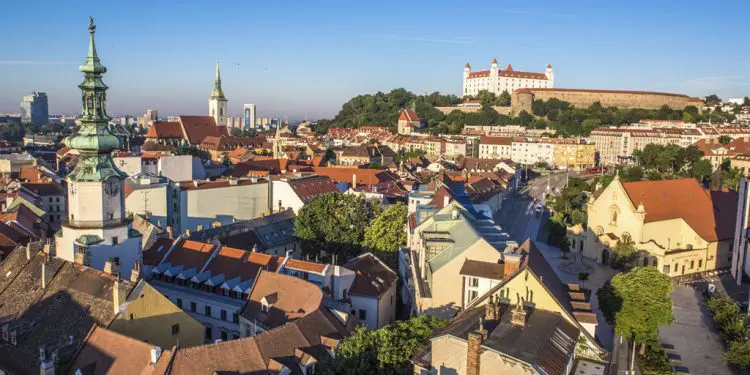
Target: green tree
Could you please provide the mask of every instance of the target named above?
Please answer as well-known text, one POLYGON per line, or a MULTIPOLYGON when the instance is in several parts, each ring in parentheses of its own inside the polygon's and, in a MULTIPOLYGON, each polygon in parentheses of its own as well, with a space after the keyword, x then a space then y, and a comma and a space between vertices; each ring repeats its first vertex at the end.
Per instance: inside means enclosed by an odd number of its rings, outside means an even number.
POLYGON ((380 206, 376 203, 354 195, 332 192, 313 198, 300 210, 295 220, 295 234, 301 241, 302 249, 305 254, 320 256, 325 259, 330 259, 330 255, 336 255, 338 262, 343 262, 361 252, 361 244, 364 239, 365 229, 381 210, 380 206))
POLYGON ((738 191, 739 187, 740 180, 742 179, 743 175, 742 171, 738 168, 734 167, 729 167, 723 171, 723 187, 734 191, 738 191))
POLYGON ((750 368, 750 341, 736 341, 734 342, 730 342, 727 350, 725 354, 725 358, 728 362, 745 369, 750 368))
POLYGON ((495 105, 498 106, 510 106, 511 104, 511 96, 508 92, 507 90, 504 90, 497 98, 495 101, 495 105))
POLYGON ((404 321, 398 321, 380 329, 372 330, 358 328, 353 335, 343 340, 338 346, 335 358, 322 362, 318 368, 320 374, 331 375, 386 374, 410 374, 414 371, 411 368, 410 359, 418 348, 437 330, 445 327, 447 322, 427 315, 423 315, 404 321))
POLYGON ((496 95, 494 93, 487 90, 481 90, 476 94, 476 99, 479 100, 482 106, 495 104, 494 103, 496 99, 496 95))
POLYGON ((397 268, 397 252, 400 246, 406 243, 406 231, 404 226, 406 222, 407 212, 406 205, 399 203, 390 206, 381 212, 370 224, 365 231, 363 246, 373 251, 384 261, 391 267, 397 268))
POLYGON ((589 273, 587 272, 579 272, 577 276, 577 279, 582 282, 582 287, 585 287, 585 283, 589 278, 589 273))
POLYGON ((699 182, 703 182, 707 179, 711 178, 713 171, 712 165, 710 161, 706 160, 700 160, 696 162, 693 168, 692 175, 695 178, 699 180, 699 182))
POLYGON ((704 102, 707 104, 717 104, 721 102, 721 100, 716 94, 712 94, 705 97, 704 102))
POLYGON ((610 261, 610 266, 617 270, 627 271, 633 267, 637 257, 637 253, 634 242, 628 238, 624 238, 623 240, 619 240, 613 249, 610 261))
POLYGON ((243 134, 243 130, 239 128, 231 128, 231 135, 234 136, 242 136, 243 134))
POLYGON ((669 277, 661 273, 654 267, 637 267, 629 272, 615 275, 612 280, 612 285, 617 296, 622 299, 622 306, 616 314, 615 330, 617 334, 639 343, 646 343, 658 340, 658 328, 663 325, 674 323, 671 296, 673 289, 672 283, 669 277))
POLYGON ((719 143, 724 145, 729 144, 732 140, 731 136, 723 135, 718 138, 719 143))
POLYGON ((616 293, 612 285, 610 279, 604 283, 602 287, 597 290, 597 296, 600 310, 601 310, 607 323, 613 325, 615 322, 616 313, 620 311, 622 304, 622 300, 616 293))

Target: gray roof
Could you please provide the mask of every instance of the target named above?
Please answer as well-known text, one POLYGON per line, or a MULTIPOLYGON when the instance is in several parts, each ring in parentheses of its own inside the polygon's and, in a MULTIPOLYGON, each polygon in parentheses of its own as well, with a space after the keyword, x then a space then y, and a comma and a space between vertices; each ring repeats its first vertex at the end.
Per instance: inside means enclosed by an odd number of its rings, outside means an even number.
MULTIPOLYGON (((23 373, 39 373, 39 347, 44 346, 49 354, 57 348, 61 354, 71 354, 81 343, 93 324, 107 325, 114 316, 113 295, 114 277, 93 269, 68 262, 58 258, 51 258, 45 266, 49 280, 46 288, 42 288, 42 265, 46 256, 40 252, 32 251, 32 259, 26 259, 25 249, 21 247, 16 249, 12 255, 13 261, 4 263, 0 266, 0 274, 4 278, 0 282, 0 326, 9 325, 23 328, 16 345, 6 344, 0 339, 3 353, 0 357, 0 368, 23 373)), ((133 286, 130 282, 122 281, 121 288, 124 298, 133 286)))
MULTIPOLYGON (((560 314, 540 309, 526 308, 526 320, 523 328, 512 325, 510 321, 512 307, 501 303, 501 315, 498 321, 488 320, 483 322, 483 328, 488 332, 483 346, 534 366, 538 366, 550 375, 564 374, 569 357, 573 354, 580 331, 576 326, 570 323, 560 314)), ((477 307, 462 313, 443 330, 436 334, 433 340, 445 335, 450 335, 467 340, 469 333, 478 329, 480 319, 485 313, 484 307, 477 307)))

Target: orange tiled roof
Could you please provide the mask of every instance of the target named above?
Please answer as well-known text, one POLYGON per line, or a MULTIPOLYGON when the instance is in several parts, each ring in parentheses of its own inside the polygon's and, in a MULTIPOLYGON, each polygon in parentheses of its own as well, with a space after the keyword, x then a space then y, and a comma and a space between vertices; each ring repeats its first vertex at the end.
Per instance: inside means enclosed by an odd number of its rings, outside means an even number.
POLYGON ((147 138, 183 138, 182 128, 179 122, 154 122, 149 128, 146 135, 147 138))
POLYGON ((165 261, 173 265, 183 265, 185 269, 192 269, 190 268, 200 269, 207 261, 215 249, 215 246, 211 244, 198 242, 189 240, 186 240, 178 245, 168 256, 165 261))
POLYGON ((286 263, 285 267, 296 270, 301 271, 318 273, 319 274, 323 273, 327 265, 319 263, 305 261, 303 260, 292 259, 288 259, 286 263))
POLYGON ((207 136, 214 136, 218 137, 227 135, 226 127, 217 126, 215 119, 211 116, 179 116, 179 120, 190 144, 196 145, 201 143, 207 136))
POLYGON ((655 222, 681 218, 703 239, 710 242, 731 238, 734 231, 734 220, 726 220, 722 218, 734 218, 737 210, 737 195, 728 191, 724 195, 719 192, 711 192, 705 189, 694 179, 627 182, 622 184, 633 206, 638 207, 642 202, 646 212, 645 223, 655 222), (725 224, 720 227, 719 223, 725 224))
POLYGON ((419 116, 416 112, 411 109, 405 108, 407 109, 402 109, 398 120, 415 121, 420 121, 420 117, 419 116))

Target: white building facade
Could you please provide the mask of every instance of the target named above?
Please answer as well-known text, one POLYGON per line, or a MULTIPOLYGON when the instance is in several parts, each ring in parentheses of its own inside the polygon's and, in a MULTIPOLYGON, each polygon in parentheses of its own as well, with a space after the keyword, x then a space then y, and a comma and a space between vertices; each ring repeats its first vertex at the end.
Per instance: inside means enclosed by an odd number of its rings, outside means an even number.
POLYGON ((494 59, 489 70, 476 71, 472 72, 470 64, 466 64, 463 74, 463 83, 462 96, 476 96, 480 91, 485 90, 499 95, 506 90, 510 95, 514 90, 524 88, 552 88, 554 84, 554 73, 551 65, 548 64, 544 73, 515 71, 510 64, 503 70, 499 69, 497 60, 494 59))

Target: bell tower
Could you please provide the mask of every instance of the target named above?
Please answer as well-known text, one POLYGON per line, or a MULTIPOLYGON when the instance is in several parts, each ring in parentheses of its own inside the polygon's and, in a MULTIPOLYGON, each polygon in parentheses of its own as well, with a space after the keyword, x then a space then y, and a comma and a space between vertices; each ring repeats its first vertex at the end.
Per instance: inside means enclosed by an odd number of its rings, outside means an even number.
POLYGON ((140 239, 131 239, 129 225, 131 220, 125 213, 123 186, 127 175, 115 167, 110 154, 121 147, 122 143, 118 137, 111 133, 108 127, 109 116, 106 111, 106 91, 108 87, 102 82, 102 75, 108 71, 101 63, 97 54, 94 37, 96 26, 92 18, 89 18, 89 48, 85 63, 78 68, 84 75, 84 79, 80 86, 82 98, 82 115, 80 119, 80 125, 75 133, 64 140, 65 145, 71 148, 78 156, 77 164, 71 173, 66 176, 67 185, 68 215, 62 224, 62 230, 55 235, 57 256, 72 262, 79 258, 82 252, 89 259, 92 267, 102 269, 108 259, 116 260, 127 273, 140 252, 140 239))
POLYGON ((214 88, 209 99, 209 115, 214 118, 217 126, 227 126, 227 99, 225 98, 221 83, 220 69, 219 60, 216 63, 216 75, 214 88))

